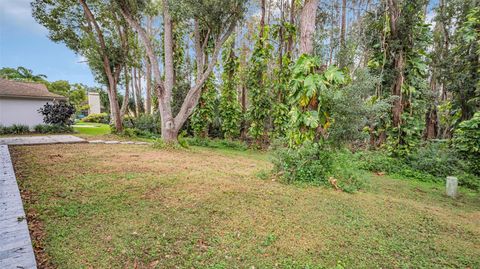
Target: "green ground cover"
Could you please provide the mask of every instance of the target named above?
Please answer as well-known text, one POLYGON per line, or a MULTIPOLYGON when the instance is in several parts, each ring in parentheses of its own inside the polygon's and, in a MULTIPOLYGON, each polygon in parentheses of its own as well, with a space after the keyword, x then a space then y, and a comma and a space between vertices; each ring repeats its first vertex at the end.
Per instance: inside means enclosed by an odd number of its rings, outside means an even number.
POLYGON ((33 217, 34 245, 42 247, 49 264, 61 268, 333 268, 480 268, 480 198, 478 193, 462 188, 460 197, 454 200, 444 196, 444 186, 440 183, 411 181, 372 174, 366 188, 353 194, 322 187, 283 184, 274 178, 263 175, 272 168, 268 154, 251 151, 240 151, 195 147, 188 149, 154 149, 147 146, 82 144, 78 145, 55 145, 28 147, 13 147, 11 151, 29 218, 33 217))
POLYGON ((108 124, 94 123, 87 123, 79 122, 72 126, 73 127, 75 131, 82 135, 90 135, 88 136, 97 135, 103 135, 110 134, 111 132, 110 127, 108 124))

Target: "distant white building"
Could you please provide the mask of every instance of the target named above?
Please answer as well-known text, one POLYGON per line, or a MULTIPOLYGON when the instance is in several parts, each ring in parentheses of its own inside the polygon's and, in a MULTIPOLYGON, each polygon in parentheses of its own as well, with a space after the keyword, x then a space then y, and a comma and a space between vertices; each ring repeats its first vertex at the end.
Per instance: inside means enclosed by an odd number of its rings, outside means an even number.
POLYGON ((0 79, 0 125, 7 126, 15 124, 20 124, 29 126, 31 128, 36 125, 43 124, 43 116, 37 111, 49 102, 51 103, 55 100, 66 100, 67 98, 63 96, 49 92, 45 85, 40 83, 22 82, 0 79))
POLYGON ((101 107, 100 98, 100 94, 97 92, 88 92, 87 96, 88 98, 88 103, 89 107, 88 114, 96 114, 101 113, 101 107))

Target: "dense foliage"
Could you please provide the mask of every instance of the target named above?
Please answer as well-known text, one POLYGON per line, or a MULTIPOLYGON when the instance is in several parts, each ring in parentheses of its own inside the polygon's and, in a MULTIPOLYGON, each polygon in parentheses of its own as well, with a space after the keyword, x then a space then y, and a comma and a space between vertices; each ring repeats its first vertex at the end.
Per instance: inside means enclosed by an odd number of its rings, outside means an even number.
POLYGON ((212 74, 207 80, 202 89, 200 98, 197 106, 192 114, 190 121, 193 131, 195 136, 207 137, 209 128, 214 121, 215 113, 215 102, 217 98, 217 91, 215 85, 214 77, 212 74))
POLYGON ((148 114, 143 114, 138 117, 125 117, 123 124, 126 128, 123 133, 129 136, 158 137, 161 132, 161 124, 159 118, 157 114, 147 115, 148 114))
POLYGON ((480 176, 480 112, 476 112, 471 120, 464 121, 459 124, 459 128, 455 131, 454 135, 453 142, 455 148, 460 154, 468 163, 471 172, 479 176, 480 176))
POLYGON ((74 106, 67 102, 61 101, 57 101, 52 103, 46 103, 43 107, 38 110, 39 113, 43 115, 43 119, 44 123, 48 124, 64 126, 69 126, 73 124, 72 116, 74 115, 75 111, 74 106))
POLYGON ((352 161, 353 156, 348 150, 335 150, 324 144, 306 142, 295 148, 289 148, 281 147, 275 151, 275 156, 274 160, 275 172, 288 183, 299 182, 328 186, 340 190, 350 192, 355 191, 364 186, 365 182, 365 178, 359 170, 357 166, 352 161))
POLYGON ((222 62, 224 70, 222 76, 222 83, 219 110, 219 115, 221 119, 221 130, 225 138, 231 139, 238 137, 240 132, 241 110, 238 100, 237 88, 238 82, 237 74, 238 66, 238 61, 233 46, 233 38, 226 44, 227 48, 223 52, 222 58, 223 62, 222 62))
POLYGON ((334 120, 332 117, 332 108, 337 98, 341 98, 342 93, 339 88, 345 81, 345 75, 334 66, 332 66, 326 69, 321 67, 320 60, 317 58, 303 54, 298 60, 293 69, 290 84, 290 103, 291 107, 290 116, 290 126, 288 134, 290 145, 300 145, 307 141, 323 141, 328 139, 331 125, 334 120))
POLYGON ((271 58, 272 45, 267 42, 269 33, 268 28, 260 29, 260 33, 258 37, 249 62, 246 85, 249 90, 249 96, 251 105, 248 111, 248 118, 250 126, 248 130, 249 135, 259 144, 268 142, 269 131, 268 124, 271 106, 270 94, 269 89, 271 86, 267 71, 268 67, 268 63, 271 58))

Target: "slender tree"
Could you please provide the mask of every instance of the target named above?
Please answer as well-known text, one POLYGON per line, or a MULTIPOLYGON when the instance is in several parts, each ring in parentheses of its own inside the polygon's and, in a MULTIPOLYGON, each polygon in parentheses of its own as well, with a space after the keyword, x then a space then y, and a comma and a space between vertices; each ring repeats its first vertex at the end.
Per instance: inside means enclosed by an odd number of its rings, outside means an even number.
MULTIPOLYGON (((152 40, 148 36, 144 28, 139 21, 138 7, 132 7, 128 1, 121 0, 117 0, 122 14, 131 27, 137 31, 146 49, 146 52, 152 65, 154 81, 158 99, 159 112, 161 117, 162 127, 162 138, 167 141, 176 141, 180 129, 191 114, 198 102, 200 95, 202 86, 210 74, 212 72, 223 44, 233 31, 238 20, 243 14, 244 6, 244 1, 222 1, 222 4, 214 0, 197 3, 186 1, 186 5, 191 5, 196 12, 194 17, 201 18, 206 22, 213 22, 205 25, 210 28, 214 42, 213 51, 204 71, 197 78, 195 83, 188 92, 177 115, 173 116, 171 103, 174 81, 172 22, 168 2, 164 0, 163 5, 164 55, 164 61, 165 79, 162 78, 156 54, 153 48, 152 40), (210 12, 215 9, 219 12, 210 12)), ((196 70, 202 70, 198 65, 196 70)))

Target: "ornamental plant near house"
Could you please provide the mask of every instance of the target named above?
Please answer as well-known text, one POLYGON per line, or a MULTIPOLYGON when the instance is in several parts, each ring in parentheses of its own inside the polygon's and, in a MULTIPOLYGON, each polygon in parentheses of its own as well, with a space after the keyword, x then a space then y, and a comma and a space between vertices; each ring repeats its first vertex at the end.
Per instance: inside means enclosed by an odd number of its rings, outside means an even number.
POLYGON ((75 112, 74 106, 66 102, 61 101, 59 102, 53 102, 53 104, 48 103, 44 105, 45 106, 37 111, 42 114, 44 118, 43 120, 45 124, 50 124, 64 126, 69 126, 73 124, 72 116, 75 112))

